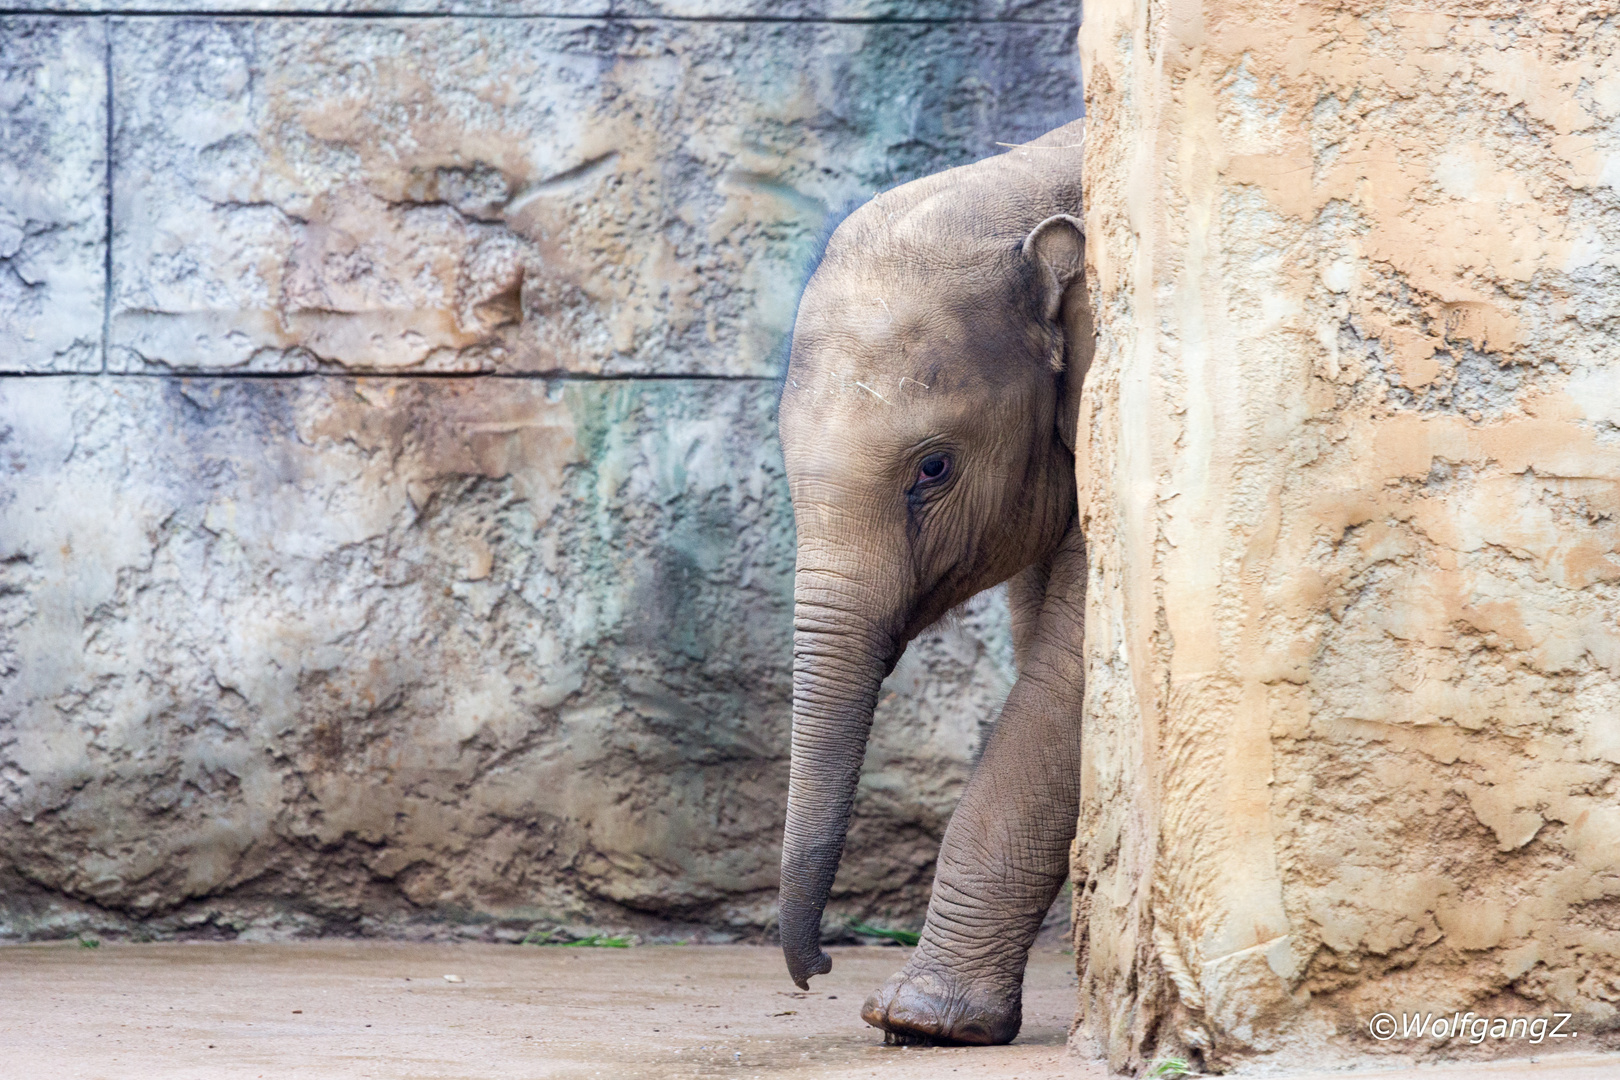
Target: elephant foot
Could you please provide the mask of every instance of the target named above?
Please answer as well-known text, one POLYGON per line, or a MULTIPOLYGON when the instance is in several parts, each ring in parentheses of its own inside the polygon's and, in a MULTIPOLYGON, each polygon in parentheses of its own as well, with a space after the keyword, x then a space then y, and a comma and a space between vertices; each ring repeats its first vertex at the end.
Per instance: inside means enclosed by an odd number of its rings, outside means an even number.
POLYGON ((885 1031, 885 1043, 893 1045, 999 1045, 1011 1042, 1021 1027, 1021 989, 1007 990, 966 981, 948 971, 933 966, 913 968, 910 964, 866 999, 861 1016, 868 1023, 885 1031))

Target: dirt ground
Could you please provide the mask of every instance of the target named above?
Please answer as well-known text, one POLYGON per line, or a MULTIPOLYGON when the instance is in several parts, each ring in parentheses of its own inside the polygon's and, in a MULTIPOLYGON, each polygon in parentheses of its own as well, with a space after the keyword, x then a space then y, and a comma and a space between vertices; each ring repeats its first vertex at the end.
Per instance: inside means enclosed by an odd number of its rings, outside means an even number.
MULTIPOLYGON (((1071 956, 1043 949, 1033 957, 1026 989, 1024 1031, 1013 1046, 993 1048, 892 1048, 857 1016, 863 997, 904 961, 899 948, 835 948, 835 969, 803 994, 788 982, 777 949, 746 946, 642 947, 628 950, 326 941, 294 944, 105 944, 93 950, 71 943, 0 948, 0 1077, 197 1080, 377 1077, 387 1080, 466 1080, 704 1077, 792 1079, 878 1077, 890 1080, 1104 1080, 1102 1068, 1066 1056, 1065 1037, 1075 999, 1071 956)), ((1539 1080, 1611 1080, 1620 1075, 1620 1058, 1565 1058, 1530 1066, 1523 1062, 1359 1076, 1447 1078, 1536 1076, 1539 1080)))

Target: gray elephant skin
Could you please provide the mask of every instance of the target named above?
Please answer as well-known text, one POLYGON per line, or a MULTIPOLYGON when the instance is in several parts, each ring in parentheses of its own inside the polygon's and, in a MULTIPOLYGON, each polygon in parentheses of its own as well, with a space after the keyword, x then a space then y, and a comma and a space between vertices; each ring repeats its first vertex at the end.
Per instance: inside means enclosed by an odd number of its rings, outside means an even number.
POLYGON ((797 526, 791 775, 781 878, 780 935, 790 975, 801 988, 832 964, 820 945, 820 922, 839 862, 879 687, 913 637, 977 592, 1008 580, 1019 675, 944 836, 922 939, 903 969, 867 999, 862 1015, 895 1042, 997 1044, 1012 1040, 1021 1024, 1021 987, 1029 949, 1063 882, 1078 809, 1085 551, 1076 516, 1074 440, 1080 390, 1093 350, 1092 315, 1084 283, 1080 185, 1083 127, 1079 121, 996 157, 915 181, 876 197, 839 225, 800 302, 780 408, 780 434, 797 526))

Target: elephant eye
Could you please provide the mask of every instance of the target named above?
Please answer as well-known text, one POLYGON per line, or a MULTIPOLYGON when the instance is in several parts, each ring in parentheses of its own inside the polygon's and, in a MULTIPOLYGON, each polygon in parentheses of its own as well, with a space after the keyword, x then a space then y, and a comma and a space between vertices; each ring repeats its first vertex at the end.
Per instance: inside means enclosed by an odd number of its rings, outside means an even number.
POLYGON ((917 481, 918 485, 930 485, 940 483, 950 475, 952 468, 952 459, 948 454, 936 453, 924 458, 919 466, 917 481))

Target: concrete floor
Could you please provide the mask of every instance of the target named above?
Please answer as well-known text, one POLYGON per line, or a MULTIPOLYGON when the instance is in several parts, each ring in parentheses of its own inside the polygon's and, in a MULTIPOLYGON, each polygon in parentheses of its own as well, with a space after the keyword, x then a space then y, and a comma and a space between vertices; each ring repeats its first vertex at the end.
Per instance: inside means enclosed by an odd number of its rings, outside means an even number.
MULTIPOLYGON (((802 994, 787 981, 777 949, 744 946, 644 947, 630 950, 331 942, 288 944, 37 945, 0 948, 0 1077, 197 1080, 378 1077, 390 1080, 719 1077, 795 1080, 879 1077, 889 1080, 1104 1080, 1101 1067, 1067 1058, 1064 1041, 1075 998, 1071 956, 1043 949, 1031 960, 1024 1031, 1014 1046, 970 1049, 890 1048, 858 1018, 860 1001, 904 960, 903 949, 835 948, 835 969, 802 994)), ((1363 1074, 1357 1076, 1445 1078, 1534 1076, 1541 1080, 1612 1080, 1620 1076, 1620 1058, 1563 1057, 1553 1060, 1363 1074)))

